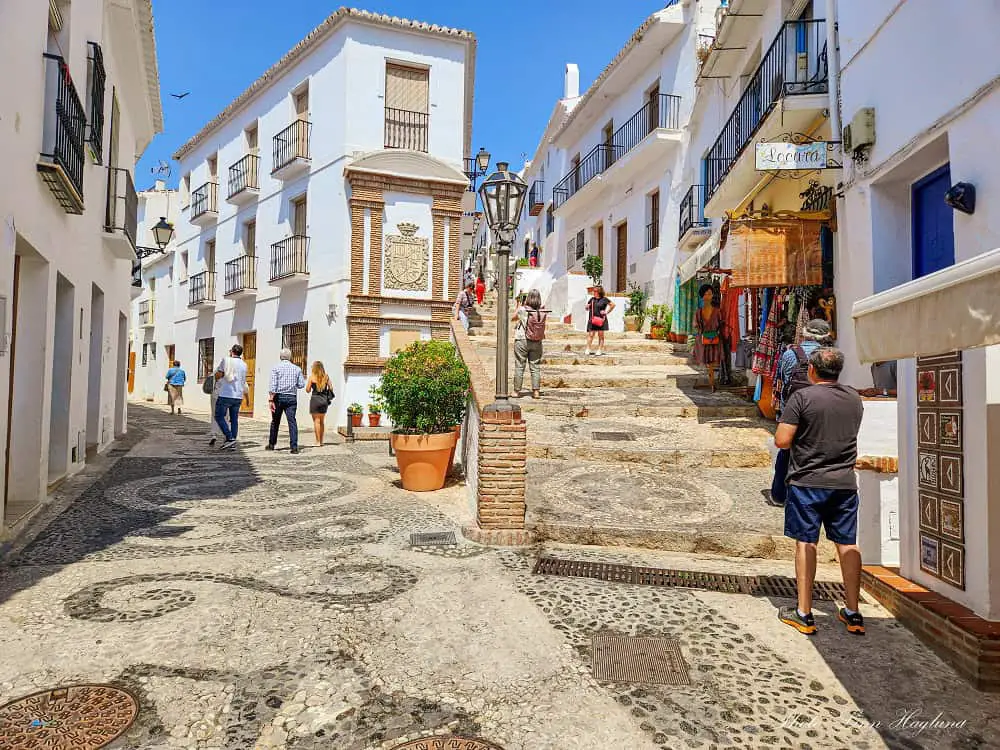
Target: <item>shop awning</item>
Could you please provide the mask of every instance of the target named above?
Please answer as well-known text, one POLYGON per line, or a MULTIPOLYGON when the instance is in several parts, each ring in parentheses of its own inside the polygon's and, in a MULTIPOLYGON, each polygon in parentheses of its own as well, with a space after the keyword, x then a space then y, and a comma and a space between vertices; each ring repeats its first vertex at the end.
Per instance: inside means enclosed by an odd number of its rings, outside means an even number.
POLYGON ((853 307, 858 354, 862 362, 870 362, 938 355, 956 351, 1000 344, 1000 247, 924 277, 859 301, 853 307))
POLYGON ((696 276, 699 270, 708 264, 715 255, 719 254, 722 230, 721 226, 716 228, 708 239, 700 245, 690 257, 678 266, 678 273, 682 284, 696 276))

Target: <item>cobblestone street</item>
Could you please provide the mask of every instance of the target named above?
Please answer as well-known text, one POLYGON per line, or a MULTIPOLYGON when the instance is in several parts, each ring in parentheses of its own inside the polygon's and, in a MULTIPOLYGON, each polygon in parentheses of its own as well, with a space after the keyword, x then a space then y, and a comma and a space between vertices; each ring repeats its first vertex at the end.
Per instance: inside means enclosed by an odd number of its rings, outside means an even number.
MULTIPOLYGON (((109 469, 70 479, 21 545, 7 552, 0 575, 0 703, 56 686, 99 682, 125 689, 139 699, 138 717, 119 742, 127 748, 267 748, 541 750, 623 748, 984 748, 1000 746, 1000 697, 976 692, 877 605, 864 605, 869 634, 861 640, 842 631, 830 602, 818 603, 819 636, 809 640, 776 621, 777 599, 539 575, 531 571, 539 555, 730 574, 792 575, 790 561, 738 559, 653 551, 553 545, 529 549, 494 549, 466 542, 457 529, 472 516, 465 487, 455 483, 439 493, 416 495, 400 490, 384 443, 324 446, 289 455, 285 437, 274 453, 264 452, 264 422, 242 421, 237 452, 208 450, 205 420, 132 405, 129 435, 101 462, 109 469), (595 680, 591 662, 594 635, 657 636, 677 640, 691 684, 631 684, 595 680), (455 531, 456 545, 411 547, 411 533, 455 531), (431 735, 480 739, 478 744, 407 743, 431 735)), ((0 749, 22 750, 11 723, 0 708, 0 749)), ((820 578, 835 581, 838 572, 823 565, 820 578)))

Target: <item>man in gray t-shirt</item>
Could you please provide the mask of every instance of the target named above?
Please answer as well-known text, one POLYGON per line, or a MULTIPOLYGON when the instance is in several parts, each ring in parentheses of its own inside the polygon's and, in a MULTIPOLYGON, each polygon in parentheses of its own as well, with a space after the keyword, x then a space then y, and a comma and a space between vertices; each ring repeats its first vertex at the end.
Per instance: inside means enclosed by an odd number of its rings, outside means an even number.
POLYGON ((783 608, 778 619, 806 634, 815 634, 816 628, 811 609, 813 583, 816 571, 816 549, 821 524, 837 548, 846 591, 846 606, 837 615, 851 633, 864 634, 864 621, 857 608, 860 590, 861 556, 856 541, 859 498, 854 467, 857 459, 857 438, 863 414, 863 403, 856 391, 838 382, 844 363, 844 355, 837 349, 823 346, 809 355, 809 379, 813 384, 794 393, 785 405, 775 437, 776 447, 790 450, 787 499, 785 506, 785 535, 796 540, 796 575, 798 582, 798 607, 783 608))

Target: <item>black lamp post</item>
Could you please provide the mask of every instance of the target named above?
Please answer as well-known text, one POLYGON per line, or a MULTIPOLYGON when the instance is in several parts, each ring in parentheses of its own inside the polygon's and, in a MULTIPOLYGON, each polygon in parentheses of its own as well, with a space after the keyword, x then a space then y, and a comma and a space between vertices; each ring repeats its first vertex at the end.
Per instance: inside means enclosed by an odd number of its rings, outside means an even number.
POLYGON ((518 175, 509 171, 509 163, 497 162, 497 170, 486 179, 479 189, 479 193, 488 226, 495 236, 495 251, 497 255, 497 271, 499 275, 496 286, 498 298, 496 375, 496 400, 487 409, 498 412, 519 413, 519 407, 510 403, 508 391, 509 282, 510 256, 528 186, 518 175))
POLYGON ((161 217, 159 222, 152 227, 152 231, 156 245, 161 250, 165 249, 174 236, 174 228, 173 224, 167 221, 165 217, 161 217))

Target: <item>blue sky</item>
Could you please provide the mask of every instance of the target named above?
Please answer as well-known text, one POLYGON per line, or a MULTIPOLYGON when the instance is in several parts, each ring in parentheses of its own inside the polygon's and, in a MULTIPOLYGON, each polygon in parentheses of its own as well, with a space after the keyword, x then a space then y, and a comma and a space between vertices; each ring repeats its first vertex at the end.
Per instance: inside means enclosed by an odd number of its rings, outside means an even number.
MULTIPOLYGON (((591 83, 646 16, 664 6, 665 0, 504 0, 481 2, 466 0, 353 0, 354 7, 474 31, 478 40, 473 142, 474 150, 484 145, 493 155, 520 167, 523 153, 532 154, 557 98, 561 96, 564 63, 575 62, 580 66, 582 92, 591 83)), ((332 0, 153 0, 165 128, 147 150, 136 171, 136 184, 141 190, 153 184, 151 170, 160 160, 169 161, 174 151, 340 5, 332 0), (180 102, 169 95, 186 91, 192 93, 180 102)), ((179 177, 175 166, 168 181, 175 186, 179 177)))

